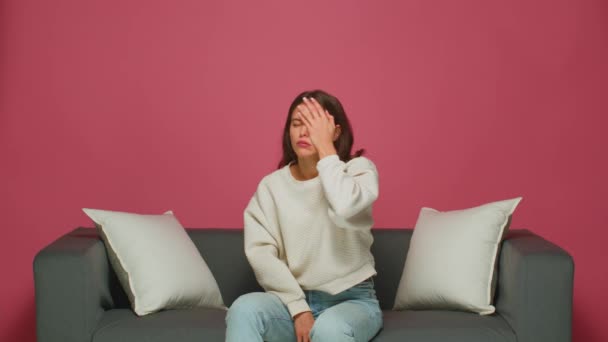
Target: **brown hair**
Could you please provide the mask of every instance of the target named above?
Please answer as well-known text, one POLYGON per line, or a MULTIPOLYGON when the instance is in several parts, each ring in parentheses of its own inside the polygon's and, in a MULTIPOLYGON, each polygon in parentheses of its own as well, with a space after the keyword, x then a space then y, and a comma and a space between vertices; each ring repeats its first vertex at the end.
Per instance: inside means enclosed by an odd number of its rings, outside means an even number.
POLYGON ((289 108, 286 122, 284 128, 282 141, 283 156, 277 168, 281 168, 287 165, 292 161, 297 162, 297 156, 291 145, 290 132, 291 118, 293 112, 297 106, 303 102, 303 97, 311 97, 317 100, 317 102, 333 116, 335 124, 340 126, 341 130, 339 137, 333 144, 341 161, 347 162, 353 158, 361 156, 365 151, 365 149, 359 149, 353 156, 351 153, 354 138, 351 126, 342 105, 338 99, 324 91, 320 90, 304 91, 295 98, 289 108))

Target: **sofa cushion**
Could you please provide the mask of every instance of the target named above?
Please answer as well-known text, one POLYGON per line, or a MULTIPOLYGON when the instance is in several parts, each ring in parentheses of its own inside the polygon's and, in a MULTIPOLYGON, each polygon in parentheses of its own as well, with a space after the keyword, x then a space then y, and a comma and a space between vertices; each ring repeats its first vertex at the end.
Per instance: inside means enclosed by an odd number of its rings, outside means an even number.
POLYGON ((164 342, 168 341, 183 342, 218 341, 225 341, 225 319, 226 311, 221 309, 203 308, 196 308, 192 309, 166 310, 139 317, 130 309, 117 309, 106 311, 94 332, 92 342, 136 342, 140 341, 153 342, 164 342))
POLYGON ((436 311, 432 310, 424 311, 388 311, 384 312, 384 326, 373 342, 396 342, 409 341, 442 342, 448 341, 453 342, 516 342, 516 337, 513 331, 506 321, 498 314, 483 316, 473 313, 454 311, 436 311))
MULTIPOLYGON (((175 341, 185 342, 216 341, 221 342, 225 341, 225 311, 216 309, 198 308, 197 309, 167 310, 138 318, 130 309, 117 309, 106 311, 94 333, 92 342, 131 342, 144 341, 148 342, 175 341)), ((428 342, 483 342, 487 341, 500 342, 515 342, 516 338, 511 328, 500 315, 481 316, 470 313, 451 311, 396 311, 384 310, 384 327, 372 341, 379 342, 423 341, 428 342)))

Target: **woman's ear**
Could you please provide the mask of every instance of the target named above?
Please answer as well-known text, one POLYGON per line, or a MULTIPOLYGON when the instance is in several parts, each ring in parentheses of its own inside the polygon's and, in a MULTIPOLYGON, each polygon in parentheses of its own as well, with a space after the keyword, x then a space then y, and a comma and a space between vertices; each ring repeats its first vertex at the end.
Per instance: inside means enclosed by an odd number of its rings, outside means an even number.
POLYGON ((339 124, 338 123, 335 127, 334 136, 333 141, 336 141, 340 135, 341 133, 341 128, 339 124))

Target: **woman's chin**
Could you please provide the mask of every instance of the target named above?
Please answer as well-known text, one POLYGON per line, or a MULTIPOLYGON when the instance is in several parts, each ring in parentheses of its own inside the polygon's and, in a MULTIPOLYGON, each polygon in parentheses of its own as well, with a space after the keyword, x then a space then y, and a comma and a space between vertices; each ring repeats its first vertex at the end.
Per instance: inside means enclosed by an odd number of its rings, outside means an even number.
POLYGON ((299 158, 306 158, 313 157, 318 154, 317 153, 316 151, 306 150, 299 150, 301 151, 297 151, 296 154, 298 157, 299 158))

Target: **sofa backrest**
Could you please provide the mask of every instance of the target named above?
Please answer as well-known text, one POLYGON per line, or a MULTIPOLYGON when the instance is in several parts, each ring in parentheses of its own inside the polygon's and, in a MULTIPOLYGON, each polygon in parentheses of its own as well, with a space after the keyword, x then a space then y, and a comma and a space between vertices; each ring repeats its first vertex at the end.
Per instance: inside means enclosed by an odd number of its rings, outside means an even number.
MULTIPOLYGON (((230 306, 234 300, 243 294, 256 291, 264 291, 259 285, 244 253, 244 238, 242 229, 210 228, 203 229, 187 228, 186 230, 206 262, 218 283, 225 305, 230 306)), ((371 249, 375 259, 375 265, 378 275, 374 277, 376 293, 382 309, 392 309, 397 289, 402 273, 413 229, 400 229, 372 228, 374 242, 371 249)), ((130 308, 128 298, 119 283, 115 274, 110 274, 110 287, 115 306, 119 308, 130 308)))

